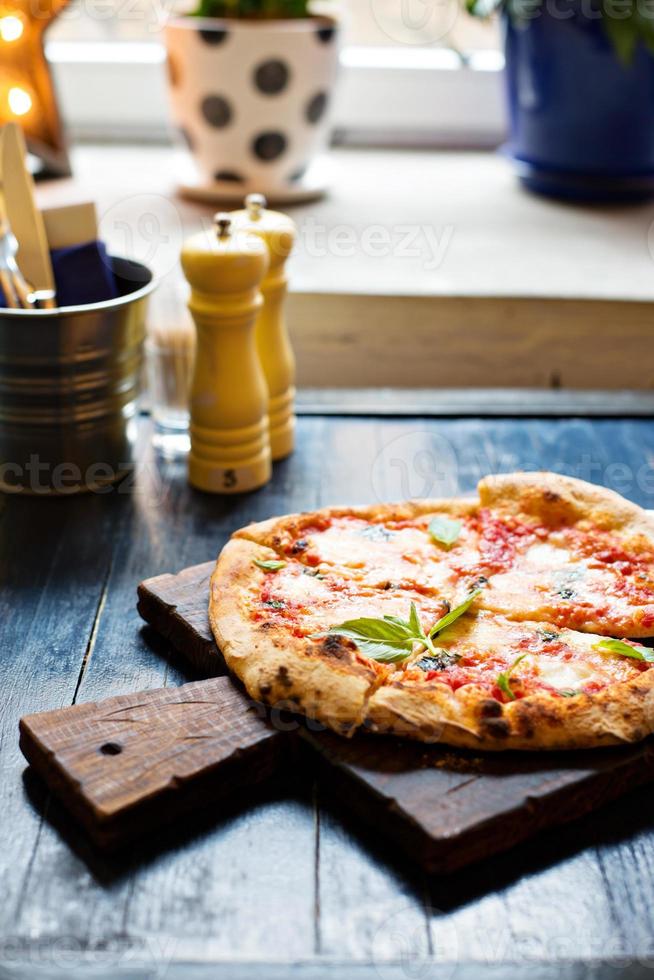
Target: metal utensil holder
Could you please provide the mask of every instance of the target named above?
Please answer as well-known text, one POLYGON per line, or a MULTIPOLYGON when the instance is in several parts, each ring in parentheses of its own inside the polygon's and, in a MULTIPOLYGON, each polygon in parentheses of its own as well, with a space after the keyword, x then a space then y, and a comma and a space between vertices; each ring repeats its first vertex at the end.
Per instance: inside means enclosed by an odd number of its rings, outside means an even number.
POLYGON ((154 287, 152 272, 141 264, 113 256, 111 260, 119 294, 116 298, 103 302, 54 310, 0 310, 0 489, 15 494, 58 495, 98 489, 121 478, 134 464, 134 424, 139 390, 147 297, 154 287))

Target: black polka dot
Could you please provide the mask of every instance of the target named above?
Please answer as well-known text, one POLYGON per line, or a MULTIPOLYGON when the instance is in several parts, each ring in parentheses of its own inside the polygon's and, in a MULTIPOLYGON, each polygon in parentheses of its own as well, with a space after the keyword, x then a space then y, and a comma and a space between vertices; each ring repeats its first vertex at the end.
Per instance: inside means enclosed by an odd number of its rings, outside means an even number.
POLYGON ((256 68, 254 72, 254 82, 257 89, 264 94, 271 95, 280 93, 288 84, 290 73, 289 69, 285 62, 276 59, 272 59, 261 63, 256 68))
POLYGON ((203 41, 208 44, 214 46, 223 43, 226 39, 229 32, 223 29, 200 29, 198 32, 203 41))
POLYGON ((190 150, 194 150, 194 141, 189 131, 182 127, 179 130, 179 134, 182 140, 190 150))
POLYGON ((320 42, 324 44, 330 43, 333 39, 335 35, 335 29, 332 25, 328 27, 321 27, 316 31, 316 35, 320 42))
POLYGON ((271 161, 276 159, 284 153, 287 145, 286 137, 282 133, 273 131, 260 133, 253 141, 252 146, 253 152, 260 160, 267 161, 271 161))
POLYGON ((326 109, 328 98, 327 93, 320 92, 311 98, 306 107, 305 113, 308 121, 313 124, 317 123, 322 117, 326 109))
POLYGON ((220 128, 228 125, 232 117, 232 111, 229 102, 221 96, 215 95, 211 95, 204 98, 201 105, 202 114, 207 123, 214 127, 220 128))
POLYGON ((219 170, 214 173, 214 181, 223 181, 237 183, 244 183, 244 177, 235 171, 223 170, 219 170))
POLYGON ((305 165, 296 170, 289 175, 288 180, 291 184, 297 182, 302 179, 306 172, 307 166, 305 165))

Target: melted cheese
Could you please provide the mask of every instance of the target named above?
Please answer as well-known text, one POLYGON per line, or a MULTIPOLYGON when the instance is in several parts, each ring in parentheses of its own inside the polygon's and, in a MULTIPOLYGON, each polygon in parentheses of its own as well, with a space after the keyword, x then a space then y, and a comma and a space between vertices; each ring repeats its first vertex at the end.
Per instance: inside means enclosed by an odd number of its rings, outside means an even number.
POLYGON ((556 689, 578 689, 592 681, 605 682, 607 679, 605 675, 593 667, 593 665, 584 660, 562 661, 552 657, 542 656, 533 656, 532 661, 540 680, 556 689))
POLYGON ((332 572, 324 579, 304 572, 301 566, 289 565, 268 578, 265 583, 257 582, 251 600, 253 609, 271 620, 312 630, 334 626, 347 620, 362 617, 380 618, 387 615, 409 618, 411 601, 415 604, 426 628, 444 613, 439 597, 428 597, 409 589, 381 590, 349 580, 332 572), (275 602, 283 603, 281 607, 274 607, 275 602), (260 597, 264 587, 266 599, 260 597))
POLYGON ((571 557, 570 552, 566 549, 558 546, 549 542, 543 542, 531 546, 526 552, 524 556, 525 560, 531 565, 535 565, 539 568, 556 569, 561 569, 565 566, 571 566, 571 557))
POLYGON ((311 544, 325 562, 352 568, 363 568, 371 564, 396 562, 405 560, 414 561, 427 558, 433 551, 425 534, 417 529, 404 529, 400 531, 388 532, 388 538, 375 538, 362 533, 366 528, 354 529, 333 526, 324 533, 310 537, 311 544))
POLYGON ((281 592, 284 598, 300 602, 328 601, 331 596, 330 591, 325 585, 323 581, 315 576, 304 574, 285 574, 283 578, 283 588, 281 592))
POLYGON ((389 583, 415 583, 449 595, 458 578, 448 562, 449 552, 441 549, 432 541, 424 529, 417 527, 409 527, 396 530, 386 530, 380 525, 378 534, 367 534, 365 525, 335 523, 324 532, 308 536, 310 550, 318 557, 321 568, 332 568, 352 579, 374 586, 382 587, 389 583))

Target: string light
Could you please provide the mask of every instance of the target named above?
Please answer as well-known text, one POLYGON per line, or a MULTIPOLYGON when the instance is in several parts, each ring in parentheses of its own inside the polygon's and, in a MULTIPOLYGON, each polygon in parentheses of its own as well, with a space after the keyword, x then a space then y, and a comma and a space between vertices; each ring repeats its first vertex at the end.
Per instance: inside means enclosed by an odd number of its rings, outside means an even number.
POLYGON ((32 107, 32 100, 28 92, 17 86, 10 88, 7 97, 10 110, 16 116, 22 116, 28 113, 32 107))
POLYGON ((12 15, 7 15, 0 18, 0 40, 7 42, 12 42, 17 40, 22 36, 24 28, 23 22, 20 17, 12 15))
POLYGON ((50 69, 43 45, 43 33, 71 0, 0 0, 0 127, 10 120, 20 124, 28 141, 30 151, 41 165, 39 169, 52 175, 68 175, 70 171, 64 134, 57 107, 50 69))

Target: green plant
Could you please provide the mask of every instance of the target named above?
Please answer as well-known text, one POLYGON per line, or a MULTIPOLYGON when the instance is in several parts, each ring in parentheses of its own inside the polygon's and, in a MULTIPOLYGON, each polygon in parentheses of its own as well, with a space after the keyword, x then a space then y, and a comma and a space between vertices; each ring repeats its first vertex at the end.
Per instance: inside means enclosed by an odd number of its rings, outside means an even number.
MULTIPOLYGON (((567 7, 565 3, 557 3, 555 7, 556 15, 563 23, 573 19, 580 20, 584 18, 591 20, 599 18, 619 60, 626 66, 631 64, 637 44, 642 42, 650 52, 654 54, 654 11, 641 0, 592 0, 583 4, 577 0, 568 0, 567 7)), ((542 9, 546 9, 550 0, 465 0, 466 8, 470 14, 485 19, 497 10, 503 10, 516 25, 525 24, 541 15, 542 9)))
POLYGON ((265 20, 303 18, 310 16, 311 0, 200 0, 193 14, 202 17, 256 19, 265 20))

